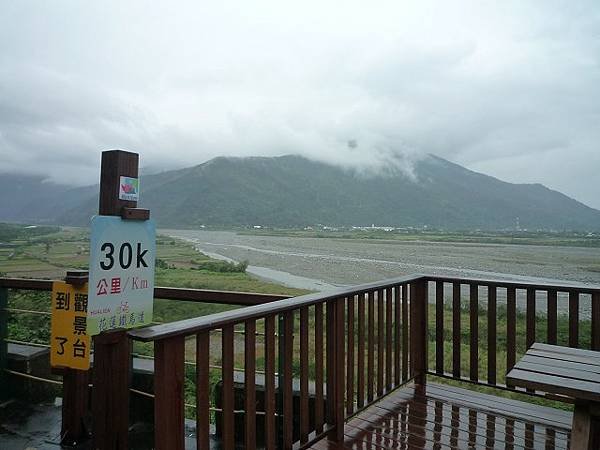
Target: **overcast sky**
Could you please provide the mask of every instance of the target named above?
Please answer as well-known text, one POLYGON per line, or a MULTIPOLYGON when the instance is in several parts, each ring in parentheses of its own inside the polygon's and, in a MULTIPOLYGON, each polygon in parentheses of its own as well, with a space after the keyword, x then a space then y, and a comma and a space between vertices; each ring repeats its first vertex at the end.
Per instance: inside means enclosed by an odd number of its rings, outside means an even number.
POLYGON ((395 154, 404 155, 403 161, 430 152, 471 168, 513 182, 541 183, 600 209, 600 6, 597 1, 433 2, 268 1, 210 2, 43 1, 33 2, 19 0, 0 3, 0 172, 23 171, 46 174, 55 181, 89 185, 97 182, 100 151, 117 147, 141 153, 142 165, 154 170, 193 165, 219 155, 276 155, 297 153, 334 163, 375 169, 388 165, 395 154), (356 148, 348 147, 348 140, 356 140, 356 148))

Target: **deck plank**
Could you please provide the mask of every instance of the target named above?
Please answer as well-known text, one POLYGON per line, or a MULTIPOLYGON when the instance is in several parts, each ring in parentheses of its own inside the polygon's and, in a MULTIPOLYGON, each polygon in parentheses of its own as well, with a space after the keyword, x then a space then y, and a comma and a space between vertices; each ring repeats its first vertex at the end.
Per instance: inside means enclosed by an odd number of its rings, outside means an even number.
POLYGON ((537 364, 551 365, 558 368, 569 368, 574 369, 579 372, 587 372, 600 375, 600 366, 593 365, 555 359, 551 359, 530 354, 525 354, 519 362, 537 364))
POLYGON ((536 363, 520 360, 515 367, 515 368, 520 370, 537 373, 546 374, 552 373, 553 375, 562 377, 566 379, 570 379, 583 381, 587 381, 595 383, 600 383, 600 374, 592 372, 580 370, 573 370, 573 367, 562 367, 557 364, 540 363, 536 363))
MULTIPOLYGON (((461 417, 465 416, 474 411, 481 417, 486 417, 485 421, 494 421, 497 423, 503 423, 517 415, 521 418, 517 426, 521 426, 521 424, 536 424, 540 426, 547 426, 556 429, 566 429, 563 427, 559 427, 546 423, 542 423, 538 421, 527 420, 522 418, 521 411, 515 411, 510 415, 500 412, 491 412, 484 409, 477 409, 472 407, 468 407, 451 402, 446 399, 441 399, 438 397, 424 397, 407 393, 405 398, 398 396, 397 401, 412 402, 415 414, 419 414, 417 408, 424 409, 426 407, 431 411, 427 411, 428 416, 430 413, 437 403, 441 403, 442 414, 451 409, 452 407, 456 407, 457 415, 461 417)), ((394 406, 399 403, 387 404, 383 402, 378 402, 375 407, 387 410, 391 412, 395 411, 394 406)))
POLYGON ((565 353, 562 354, 543 350, 534 349, 530 349, 527 353, 527 355, 532 355, 537 356, 548 359, 550 361, 563 361, 574 362, 582 364, 590 365, 592 367, 596 367, 600 366, 596 360, 597 356, 593 359, 588 356, 578 355, 569 355, 565 353))
MULTIPOLYGON (((440 407, 433 406, 432 402, 442 403, 432 399, 427 399, 427 403, 419 404, 415 402, 411 405, 411 415, 423 418, 428 422, 442 427, 446 427, 453 431, 458 430, 459 434, 471 432, 473 435, 489 437, 491 427, 496 429, 493 434, 493 439, 497 442, 506 442, 506 434, 497 429, 497 428, 509 425, 524 433, 528 425, 532 425, 532 422, 521 422, 514 424, 509 424, 510 418, 496 415, 471 409, 463 408, 456 408, 453 410, 449 404, 444 404, 440 407), (472 428, 473 424, 477 427, 473 432, 472 428), (440 417, 435 417, 437 413, 440 417)), ((538 440, 546 440, 546 427, 537 423, 537 428, 533 430, 538 440)), ((567 435, 564 433, 558 433, 558 439, 567 442, 567 435)), ((380 404, 374 406, 386 410, 380 404)), ((514 438, 510 439, 514 442, 514 438)))
POLYGON ((516 380, 528 380, 531 386, 538 390, 578 398, 599 402, 600 400, 600 386, 596 383, 557 376, 534 372, 525 371, 513 368, 507 377, 511 384, 516 384, 516 380))
POLYGON ((425 393, 410 385, 397 389, 347 422, 344 431, 344 441, 339 443, 324 439, 311 445, 313 450, 380 449, 457 449, 474 448, 489 449, 500 448, 523 449, 567 449, 569 444, 572 413, 510 399, 480 393, 448 385, 428 383, 425 393))

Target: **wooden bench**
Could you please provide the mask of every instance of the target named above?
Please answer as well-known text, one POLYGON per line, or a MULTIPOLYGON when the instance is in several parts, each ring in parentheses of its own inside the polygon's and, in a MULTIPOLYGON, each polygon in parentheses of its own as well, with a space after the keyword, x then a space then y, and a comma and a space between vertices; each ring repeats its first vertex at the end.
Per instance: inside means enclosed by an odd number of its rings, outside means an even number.
POLYGON ((520 360, 507 375, 506 380, 508 384, 534 390, 573 398, 575 402, 572 427, 571 442, 571 450, 588 450, 599 446, 598 438, 599 426, 595 423, 600 415, 600 352, 538 343, 534 343, 520 360))

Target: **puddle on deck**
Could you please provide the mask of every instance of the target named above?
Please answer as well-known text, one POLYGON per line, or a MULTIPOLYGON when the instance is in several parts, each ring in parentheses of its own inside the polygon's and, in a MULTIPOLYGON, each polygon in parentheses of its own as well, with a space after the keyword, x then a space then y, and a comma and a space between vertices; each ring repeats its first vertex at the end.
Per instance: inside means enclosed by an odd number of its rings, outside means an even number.
MULTIPOLYGON (((35 404, 22 400, 8 400, 0 403, 0 450, 58 450, 62 449, 79 450, 92 450, 91 438, 76 446, 60 446, 61 418, 61 399, 57 398, 55 402, 39 403, 35 404)), ((129 448, 133 450, 145 450, 153 448, 153 430, 149 424, 136 423, 130 427, 129 438, 129 448)), ((186 420, 185 429, 185 449, 196 449, 195 421, 186 420)), ((219 442, 212 438, 214 431, 211 437, 211 448, 219 448, 219 442)))

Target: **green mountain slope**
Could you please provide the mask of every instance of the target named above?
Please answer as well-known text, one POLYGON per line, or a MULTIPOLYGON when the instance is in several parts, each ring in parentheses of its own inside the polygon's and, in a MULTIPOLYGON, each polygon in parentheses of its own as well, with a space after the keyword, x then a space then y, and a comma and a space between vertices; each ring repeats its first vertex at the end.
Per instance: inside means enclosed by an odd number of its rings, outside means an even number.
MULTIPOLYGON (((263 225, 284 227, 323 224, 335 226, 361 226, 373 224, 396 226, 427 226, 448 229, 497 229, 514 228, 517 218, 522 228, 545 229, 600 230, 600 211, 588 207, 562 194, 538 184, 511 184, 467 169, 435 156, 429 156, 415 163, 415 180, 400 172, 374 176, 367 176, 296 156, 229 158, 220 157, 194 167, 142 177, 140 206, 149 208, 161 227, 192 227, 202 225, 230 226, 263 225)), ((53 218, 57 223, 86 224, 97 207, 97 196, 92 188, 82 188, 81 197, 70 198, 62 210, 57 210, 53 218)))

